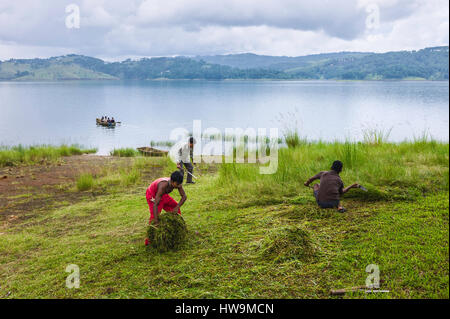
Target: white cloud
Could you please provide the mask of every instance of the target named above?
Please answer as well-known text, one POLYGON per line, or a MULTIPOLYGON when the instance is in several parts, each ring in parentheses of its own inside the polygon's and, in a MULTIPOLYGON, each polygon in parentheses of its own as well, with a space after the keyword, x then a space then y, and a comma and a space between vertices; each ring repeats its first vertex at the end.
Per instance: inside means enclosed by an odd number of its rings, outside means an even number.
POLYGON ((211 54, 249 52, 274 55, 300 55, 314 53, 338 51, 382 51, 423 48, 427 46, 448 45, 448 0, 349 0, 345 1, 319 0, 314 1, 284 0, 230 0, 222 1, 200 0, 127 0, 50 0, 43 2, 31 0, 12 1, 0 0, 0 59, 15 57, 50 56, 71 52, 116 60, 120 57, 211 54), (82 23, 80 29, 67 29, 64 23, 66 15, 65 6, 71 3, 79 3, 82 23), (379 10, 379 27, 370 30, 366 24, 368 6, 375 4, 379 10))

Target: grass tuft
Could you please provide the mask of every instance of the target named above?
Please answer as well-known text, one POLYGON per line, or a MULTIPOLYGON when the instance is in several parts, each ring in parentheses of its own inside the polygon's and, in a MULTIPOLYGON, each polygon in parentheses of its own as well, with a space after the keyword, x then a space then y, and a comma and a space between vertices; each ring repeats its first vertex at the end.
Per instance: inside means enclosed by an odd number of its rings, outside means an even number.
POLYGON ((388 130, 386 130, 375 128, 368 128, 363 130, 363 138, 365 143, 373 145, 379 145, 385 143, 387 143, 392 130, 392 128, 388 130))
POLYGON ((298 132, 298 131, 287 131, 286 133, 285 131, 284 137, 286 145, 290 148, 294 148, 298 147, 303 144, 306 144, 307 141, 306 138, 301 138, 298 132))
POLYGON ((277 263, 292 260, 306 261, 313 257, 315 249, 314 249, 310 235, 307 231, 297 226, 282 226, 271 231, 268 236, 265 237, 262 243, 260 252, 262 257, 273 261, 277 263))
POLYGON ((121 148, 119 149, 115 149, 110 152, 111 157, 112 156, 121 157, 134 157, 139 155, 139 152, 136 150, 132 148, 121 148))
POLYGON ((93 174, 86 173, 88 174, 83 174, 78 178, 76 183, 77 185, 77 189, 80 191, 86 191, 92 189, 94 184, 94 179, 92 175, 93 174))

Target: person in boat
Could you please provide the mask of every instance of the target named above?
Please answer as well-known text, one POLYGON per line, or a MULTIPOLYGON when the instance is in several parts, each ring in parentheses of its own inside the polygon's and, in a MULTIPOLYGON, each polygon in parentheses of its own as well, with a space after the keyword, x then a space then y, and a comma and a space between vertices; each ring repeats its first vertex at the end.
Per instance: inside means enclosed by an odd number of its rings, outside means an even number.
POLYGON ((177 152, 176 155, 176 159, 177 167, 183 174, 184 176, 184 172, 183 165, 187 170, 188 172, 186 182, 188 184, 192 184, 196 183, 192 180, 193 168, 193 149, 194 145, 196 142, 194 138, 193 137, 189 137, 188 141, 183 145, 181 147, 177 152))
POLYGON ((115 122, 114 117, 112 117, 111 122, 113 125, 115 122))
POLYGON ((101 117, 101 122, 105 121, 104 120, 104 116, 101 117))
POLYGON ((319 173, 307 180, 304 184, 305 186, 309 186, 309 184, 315 180, 320 179, 320 183, 313 186, 313 193, 317 203, 321 208, 337 208, 339 212, 346 212, 345 208, 341 205, 340 201, 340 197, 344 194, 348 192, 352 188, 358 188, 359 184, 355 183, 349 186, 344 188, 343 182, 339 175, 342 170, 343 166, 342 162, 337 160, 333 162, 332 166, 330 171, 323 171, 319 173))
MULTIPOLYGON (((157 225, 159 222, 159 215, 163 209, 167 212, 177 213, 181 215, 181 207, 187 199, 187 197, 182 186, 183 180, 183 174, 178 170, 171 174, 170 178, 166 177, 157 179, 158 180, 153 181, 146 191, 146 199, 149 206, 150 214, 149 224, 157 225), (180 202, 177 203, 169 194, 176 188, 181 196, 180 202)), ((145 245, 149 245, 148 238, 145 241, 145 245)))

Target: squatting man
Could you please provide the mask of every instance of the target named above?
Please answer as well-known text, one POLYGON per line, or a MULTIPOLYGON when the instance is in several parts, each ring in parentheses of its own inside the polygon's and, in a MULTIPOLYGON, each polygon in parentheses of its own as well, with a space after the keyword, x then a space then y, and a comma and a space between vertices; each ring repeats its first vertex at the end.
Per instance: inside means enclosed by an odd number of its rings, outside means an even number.
POLYGON ((346 212, 345 208, 340 204, 340 197, 344 194, 348 192, 352 188, 357 188, 362 186, 356 183, 344 188, 343 182, 339 175, 343 168, 343 163, 337 159, 333 163, 330 171, 324 171, 320 172, 306 181, 303 185, 308 186, 315 180, 320 179, 320 183, 313 186, 313 194, 316 199, 317 204, 322 208, 337 208, 339 212, 346 212))

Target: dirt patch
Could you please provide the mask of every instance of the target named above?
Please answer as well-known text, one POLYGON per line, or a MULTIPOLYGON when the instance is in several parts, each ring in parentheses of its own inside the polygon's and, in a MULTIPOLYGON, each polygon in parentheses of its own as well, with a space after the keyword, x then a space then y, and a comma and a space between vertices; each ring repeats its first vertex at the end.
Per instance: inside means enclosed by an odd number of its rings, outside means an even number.
POLYGON ((121 167, 129 165, 132 163, 130 158, 118 158, 107 156, 80 155, 76 156, 65 157, 55 163, 50 163, 42 162, 38 164, 22 166, 0 168, 0 229, 5 227, 9 224, 28 218, 46 209, 72 204, 90 198, 95 198, 97 194, 91 193, 83 193, 67 191, 74 185, 77 178, 83 173, 99 174, 104 167, 121 167))
MULTIPOLYGON (((82 192, 76 190, 76 181, 81 174, 89 173, 96 177, 101 177, 116 169, 131 168, 135 158, 88 155, 77 155, 62 158, 57 162, 43 162, 36 164, 0 168, 0 236, 2 231, 18 224, 34 222, 28 219, 44 214, 52 209, 68 206, 83 201, 94 200, 109 193, 109 189, 103 188, 82 192)), ((158 163, 140 168, 141 177, 137 184, 126 189, 127 192, 140 192, 145 195, 145 188, 155 179, 162 176, 164 167, 158 163)), ((195 167, 194 173, 200 176, 217 172, 217 166, 213 164, 200 164, 195 167)))

